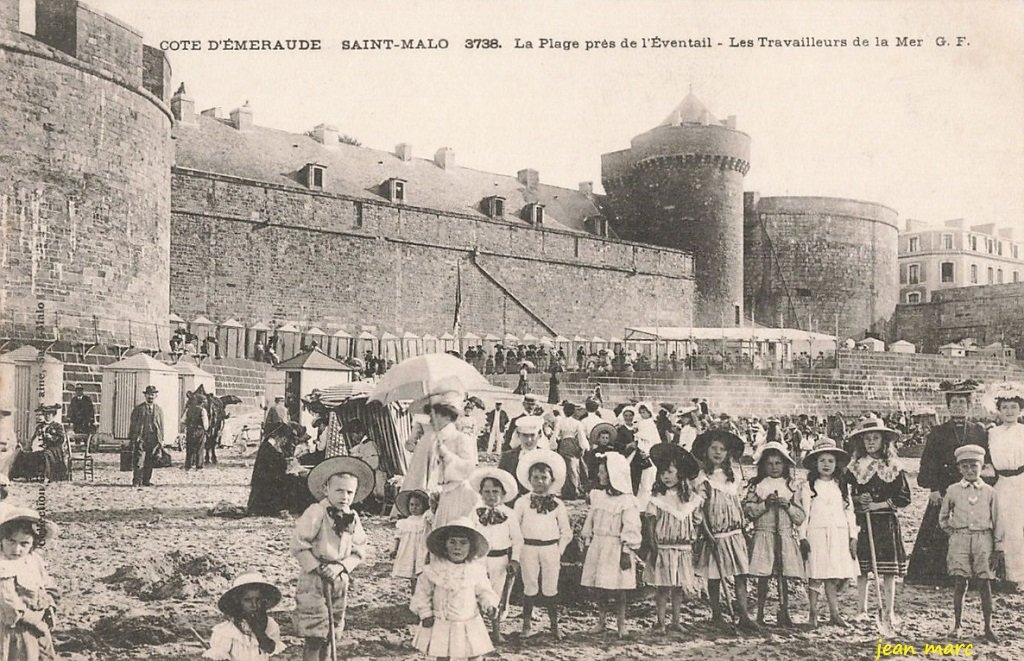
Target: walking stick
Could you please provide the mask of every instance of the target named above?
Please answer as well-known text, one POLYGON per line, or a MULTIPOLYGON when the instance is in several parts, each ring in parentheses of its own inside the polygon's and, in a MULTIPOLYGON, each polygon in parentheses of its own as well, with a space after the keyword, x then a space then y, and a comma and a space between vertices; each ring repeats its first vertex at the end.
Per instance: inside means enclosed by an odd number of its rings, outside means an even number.
MULTIPOLYGON (((775 507, 775 528, 774 532, 775 540, 775 563, 777 568, 776 577, 779 592, 780 604, 780 614, 785 613, 787 623, 789 618, 788 611, 788 602, 784 574, 782 535, 780 530, 782 513, 781 508, 775 507)), ((782 625, 782 619, 779 615, 777 622, 782 625)))
POLYGON ((705 519, 702 523, 704 533, 708 540, 712 556, 719 573, 723 599, 727 609, 730 618, 730 622, 734 623, 735 615, 731 600, 728 597, 728 585, 724 573, 722 564, 714 538, 705 519))
POLYGON ((892 636, 894 632, 891 627, 886 621, 886 617, 883 611, 883 599, 881 589, 881 584, 877 566, 877 560, 876 551, 871 523, 870 510, 865 510, 866 524, 867 528, 872 569, 878 602, 877 607, 878 609, 875 618, 876 627, 879 633, 884 636, 892 636))
POLYGON ((329 654, 330 661, 337 661, 337 647, 335 635, 335 631, 333 607, 333 583, 334 582, 322 577, 322 586, 323 584, 327 609, 328 623, 329 649, 330 655, 329 654))
POLYGON ((496 641, 500 636, 500 623, 507 607, 507 603, 515 580, 515 575, 507 572, 501 593, 497 611, 492 621, 491 629, 492 639, 496 641))

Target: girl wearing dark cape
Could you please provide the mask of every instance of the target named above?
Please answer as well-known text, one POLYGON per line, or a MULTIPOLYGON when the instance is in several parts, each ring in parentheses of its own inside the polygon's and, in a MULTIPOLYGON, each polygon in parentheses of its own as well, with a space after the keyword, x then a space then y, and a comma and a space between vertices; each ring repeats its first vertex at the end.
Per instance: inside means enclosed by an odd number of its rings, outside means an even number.
POLYGON ((247 507, 248 514, 256 516, 275 516, 285 510, 294 513, 302 513, 314 500, 308 490, 305 478, 287 472, 288 462, 292 455, 296 444, 308 439, 302 426, 290 423, 279 425, 264 438, 256 455, 250 487, 250 492, 247 507))

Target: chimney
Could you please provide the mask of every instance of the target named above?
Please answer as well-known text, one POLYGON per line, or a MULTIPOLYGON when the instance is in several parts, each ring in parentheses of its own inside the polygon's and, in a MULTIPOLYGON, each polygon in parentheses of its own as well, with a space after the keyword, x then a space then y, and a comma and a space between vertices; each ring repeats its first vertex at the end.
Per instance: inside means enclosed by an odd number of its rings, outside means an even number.
POLYGON ((405 143, 401 143, 395 146, 395 154, 400 160, 408 162, 412 160, 412 145, 405 143))
POLYGON ((253 114, 248 101, 243 106, 232 111, 230 115, 232 125, 240 132, 250 131, 253 126, 253 114))
POLYGON ((312 132, 312 136, 315 140, 328 147, 336 147, 338 144, 338 131, 336 127, 325 124, 315 126, 312 132))
POLYGON ((530 169, 524 169, 517 172, 517 180, 523 185, 529 188, 537 186, 539 183, 539 174, 536 170, 530 169))
POLYGON ((593 197, 593 182, 591 181, 579 182, 579 192, 589 197, 593 197))
POLYGON ((455 155, 453 150, 447 147, 442 147, 435 153, 434 158, 435 163, 440 167, 446 170, 455 168, 455 155))
POLYGON ((737 125, 737 119, 736 115, 729 115, 725 122, 725 126, 730 129, 736 129, 737 125))
POLYGON ((212 107, 201 111, 200 115, 215 119, 222 119, 223 116, 221 107, 212 107))
POLYGON ((181 83, 178 89, 172 97, 170 102, 172 114, 179 123, 193 126, 196 122, 195 107, 194 99, 187 94, 184 83, 181 83))

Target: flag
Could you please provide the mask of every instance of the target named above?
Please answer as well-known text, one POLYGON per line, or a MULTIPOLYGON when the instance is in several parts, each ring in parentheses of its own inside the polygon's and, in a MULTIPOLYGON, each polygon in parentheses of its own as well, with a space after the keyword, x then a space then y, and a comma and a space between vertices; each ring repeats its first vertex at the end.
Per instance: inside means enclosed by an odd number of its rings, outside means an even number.
POLYGON ((460 334, 459 330, 461 322, 462 291, 461 280, 461 262, 457 262, 457 276, 454 311, 453 326, 453 334, 458 338, 460 334))

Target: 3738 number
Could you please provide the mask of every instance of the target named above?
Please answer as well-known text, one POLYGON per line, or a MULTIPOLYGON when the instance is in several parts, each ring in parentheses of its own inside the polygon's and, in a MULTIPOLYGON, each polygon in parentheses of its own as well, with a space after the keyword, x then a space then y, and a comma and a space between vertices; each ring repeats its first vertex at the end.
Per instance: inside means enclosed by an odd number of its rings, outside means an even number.
POLYGON ((495 38, 496 39, 465 39, 465 49, 497 49, 501 48, 499 40, 495 38))

